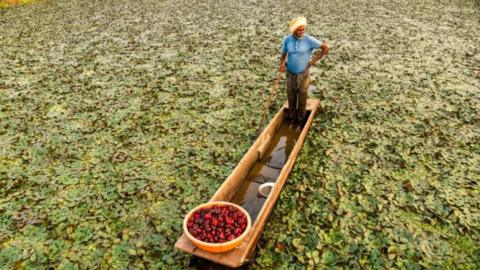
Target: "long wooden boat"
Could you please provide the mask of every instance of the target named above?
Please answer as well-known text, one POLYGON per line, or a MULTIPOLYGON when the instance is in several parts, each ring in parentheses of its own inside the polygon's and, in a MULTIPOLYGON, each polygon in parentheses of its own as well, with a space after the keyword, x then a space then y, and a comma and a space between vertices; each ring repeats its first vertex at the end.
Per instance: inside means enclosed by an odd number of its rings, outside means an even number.
MULTIPOLYGON (((319 100, 315 99, 307 99, 307 113, 308 117, 300 132, 295 144, 279 173, 276 179, 275 184, 267 198, 263 200, 260 210, 252 220, 252 227, 249 233, 240 246, 230 251, 223 253, 210 253, 197 248, 184 234, 177 240, 175 247, 180 250, 184 251, 198 257, 233 268, 239 267, 246 263, 250 260, 265 225, 280 195, 282 189, 292 169, 319 105, 319 100)), ((285 103, 281 109, 279 110, 242 159, 212 197, 210 201, 231 201, 257 162, 263 158, 285 118, 285 114, 288 109, 288 103, 285 103)))

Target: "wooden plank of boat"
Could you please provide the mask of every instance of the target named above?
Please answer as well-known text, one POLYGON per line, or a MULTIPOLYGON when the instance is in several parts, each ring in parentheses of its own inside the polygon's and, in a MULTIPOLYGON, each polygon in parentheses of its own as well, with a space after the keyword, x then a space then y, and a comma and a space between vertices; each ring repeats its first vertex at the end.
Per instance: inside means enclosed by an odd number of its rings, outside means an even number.
MULTIPOLYGON (((197 248, 184 234, 177 240, 175 247, 193 255, 199 257, 230 267, 239 267, 249 261, 253 253, 267 220, 271 213, 275 204, 279 197, 282 189, 292 169, 314 117, 319 105, 319 100, 315 99, 307 99, 307 111, 310 111, 309 116, 296 142, 294 147, 282 169, 272 190, 263 205, 249 233, 241 245, 230 251, 223 253, 210 253, 197 248)), ((260 159, 268 148, 276 132, 284 121, 285 111, 288 107, 288 103, 285 103, 248 151, 239 163, 212 197, 210 201, 230 201, 248 174, 253 165, 260 159)))

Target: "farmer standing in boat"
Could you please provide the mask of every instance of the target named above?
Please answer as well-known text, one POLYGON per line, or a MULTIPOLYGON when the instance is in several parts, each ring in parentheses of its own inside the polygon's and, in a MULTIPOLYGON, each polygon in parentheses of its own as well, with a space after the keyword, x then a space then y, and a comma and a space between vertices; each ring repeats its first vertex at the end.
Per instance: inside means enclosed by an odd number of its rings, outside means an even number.
POLYGON ((301 124, 304 122, 306 114, 306 105, 310 75, 309 68, 313 65, 328 53, 329 47, 327 43, 321 42, 315 38, 304 33, 307 25, 307 21, 305 17, 299 17, 291 20, 289 24, 289 29, 292 34, 286 37, 283 42, 281 58, 281 63, 279 69, 280 72, 287 72, 287 81, 286 79, 287 88, 288 106, 289 108, 287 118, 289 120, 296 121, 301 124), (311 58, 313 50, 321 47, 321 51, 311 58))

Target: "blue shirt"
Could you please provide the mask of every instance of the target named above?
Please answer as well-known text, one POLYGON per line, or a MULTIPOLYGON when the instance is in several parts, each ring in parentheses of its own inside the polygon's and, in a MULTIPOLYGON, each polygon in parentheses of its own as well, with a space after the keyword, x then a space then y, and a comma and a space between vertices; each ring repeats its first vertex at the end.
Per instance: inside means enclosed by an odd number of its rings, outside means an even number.
POLYGON ((287 36, 284 40, 282 48, 282 54, 287 52, 287 58, 286 67, 289 72, 296 74, 302 73, 306 69, 311 57, 312 53, 314 49, 320 48, 322 42, 306 34, 302 39, 298 39, 291 35, 287 36))

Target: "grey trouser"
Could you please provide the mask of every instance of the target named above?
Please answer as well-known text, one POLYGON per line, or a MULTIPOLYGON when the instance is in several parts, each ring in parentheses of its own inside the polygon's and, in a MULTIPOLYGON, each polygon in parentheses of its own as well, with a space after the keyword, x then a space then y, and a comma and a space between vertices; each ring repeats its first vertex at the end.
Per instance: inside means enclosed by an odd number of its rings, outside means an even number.
POLYGON ((290 120, 296 120, 300 122, 304 120, 306 113, 306 104, 308 92, 308 88, 310 81, 310 73, 308 68, 300 74, 291 73, 287 71, 287 90, 288 104, 289 108, 287 118, 290 120))

